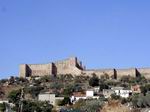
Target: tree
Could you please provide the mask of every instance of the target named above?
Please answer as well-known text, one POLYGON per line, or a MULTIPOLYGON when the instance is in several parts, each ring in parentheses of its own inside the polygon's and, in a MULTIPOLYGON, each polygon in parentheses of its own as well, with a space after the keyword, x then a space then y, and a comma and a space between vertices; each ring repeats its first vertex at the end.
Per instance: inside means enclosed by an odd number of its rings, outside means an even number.
POLYGON ((70 74, 66 74, 65 73, 64 78, 67 82, 68 79, 69 81, 73 79, 73 76, 70 74))
POLYGON ((47 102, 37 101, 24 100, 23 103, 23 112, 36 112, 34 111, 39 112, 51 112, 53 107, 52 105, 47 102))
POLYGON ((109 89, 109 86, 107 84, 103 83, 101 83, 100 85, 99 83, 100 89, 100 91, 103 91, 103 89, 109 89))
POLYGON ((141 94, 142 92, 145 96, 147 92, 150 91, 150 84, 146 84, 140 87, 141 91, 141 94))
POLYGON ((132 97, 132 103, 133 107, 137 107, 137 104, 139 96, 138 94, 133 94, 132 97))
POLYGON ((143 76, 138 76, 140 77, 136 77, 136 82, 141 84, 146 83, 147 83, 147 79, 143 76))
POLYGON ((147 90, 145 86, 140 86, 141 94, 142 92, 145 96, 147 91, 147 90))
POLYGON ((111 94, 111 98, 115 100, 121 99, 120 98, 120 96, 115 94, 111 94))
POLYGON ((9 84, 13 84, 15 81, 15 79, 12 75, 9 80, 9 84))
POLYGON ((99 112, 104 102, 102 100, 98 99, 95 100, 95 99, 90 100, 92 99, 86 100, 81 99, 79 100, 73 105, 73 109, 79 110, 76 112, 99 112))
POLYGON ((110 78, 108 74, 107 73, 103 73, 105 74, 101 75, 101 79, 106 80, 110 78))
POLYGON ((72 94, 73 90, 73 85, 68 85, 70 86, 66 86, 66 88, 64 90, 63 94, 66 96, 70 96, 72 94))
POLYGON ((41 91, 44 90, 44 87, 40 86, 31 86, 33 87, 25 88, 25 93, 30 93, 34 99, 35 98, 36 98, 41 91))
POLYGON ((20 77, 15 77, 15 82, 18 84, 25 85, 23 84, 28 84, 29 82, 26 78, 20 77))
POLYGON ((74 82, 77 83, 83 83, 90 79, 89 76, 78 75, 80 76, 75 76, 74 78, 74 82))
POLYGON ((99 78, 94 74, 92 78, 90 78, 89 83, 89 85, 93 87, 98 86, 99 86, 99 78))
POLYGON ((9 93, 8 97, 9 101, 17 105, 19 103, 21 92, 20 88, 19 90, 14 90, 9 93))
POLYGON ((63 106, 67 104, 71 104, 70 98, 68 97, 64 97, 64 99, 63 100, 58 102, 59 107, 60 106, 63 106))
POLYGON ((127 99, 125 98, 121 98, 121 104, 123 104, 127 103, 127 99))
POLYGON ((61 90, 59 89, 63 88, 63 83, 54 82, 50 84, 50 89, 54 89, 61 90))
MULTIPOLYGON (((109 80, 105 81, 106 84, 110 86, 116 86, 120 84, 120 82, 116 80, 109 80)), ((105 83, 101 81, 100 81, 100 83, 105 83)))
POLYGON ((5 94, 3 89, 2 88, 1 86, 0 89, 0 98, 3 98, 5 94))
POLYGON ((0 79, 0 84, 3 84, 7 82, 9 80, 7 79, 2 79, 1 81, 0 79))
POLYGON ((50 82, 52 79, 53 78, 48 75, 41 77, 40 81, 43 83, 46 82, 50 82))
POLYGON ((0 103, 0 112, 4 112, 6 110, 5 103, 0 103))
POLYGON ((83 91, 81 85, 77 83, 73 85, 73 92, 79 92, 83 91))
POLYGON ((146 94, 146 96, 145 96, 142 94, 134 94, 132 97, 132 103, 134 107, 142 108, 149 107, 150 107, 150 94, 146 94))
POLYGON ((120 81, 124 83, 129 81, 130 79, 130 75, 126 76, 122 76, 120 80, 120 81))

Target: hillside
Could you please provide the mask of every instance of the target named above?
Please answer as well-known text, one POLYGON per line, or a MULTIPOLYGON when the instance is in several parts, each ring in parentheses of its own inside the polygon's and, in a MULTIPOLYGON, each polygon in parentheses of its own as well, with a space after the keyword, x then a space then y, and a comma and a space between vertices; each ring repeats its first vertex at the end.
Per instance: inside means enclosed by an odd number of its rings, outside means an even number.
MULTIPOLYGON (((68 111, 65 112, 71 112, 71 109, 77 110, 81 110, 78 112, 82 112, 86 111, 89 112, 93 112, 101 110, 101 112, 136 112, 134 111, 129 109, 132 108, 142 108, 146 109, 150 107, 150 81, 142 77, 135 78, 130 76, 123 77, 119 80, 117 80, 110 78, 107 74, 99 78, 95 75, 91 77, 85 76, 79 75, 81 76, 74 76, 70 74, 65 74, 67 75, 50 76, 36 77, 25 78, 13 77, 13 76, 8 79, 6 79, 0 80, 0 99, 1 101, 6 100, 8 100, 12 102, 15 106, 14 110, 17 110, 19 105, 20 105, 20 101, 23 101, 24 107, 24 111, 27 112, 31 112, 27 109, 32 108, 29 110, 34 110, 36 104, 36 108, 41 108, 40 105, 48 105, 52 108, 48 108, 48 110, 54 109, 58 107, 60 108, 58 109, 64 108, 68 111), (50 103, 51 100, 49 96, 45 103, 45 100, 41 100, 39 99, 39 95, 44 95, 43 97, 46 95, 53 95, 54 102, 56 101, 57 103, 50 103), (139 93, 134 93, 130 94, 129 95, 128 90, 130 90, 132 85, 134 86, 137 85, 136 87, 140 87, 140 91, 136 91, 139 93), (117 94, 115 90, 112 89, 114 88, 122 88, 123 94, 117 94), (109 94, 108 94, 109 92, 113 91, 113 93, 109 94), (128 95, 126 98, 124 94, 128 95), (60 100, 56 100, 60 98, 62 99, 60 100), (76 98, 74 99, 72 101, 72 98, 76 98), (108 97, 104 96, 108 95, 108 97), (126 106, 129 105, 129 107, 126 106)), ((121 90, 116 90, 119 91, 121 90)), ((44 108, 43 106, 42 109, 44 108)), ((137 110, 135 111, 138 112, 137 110)))

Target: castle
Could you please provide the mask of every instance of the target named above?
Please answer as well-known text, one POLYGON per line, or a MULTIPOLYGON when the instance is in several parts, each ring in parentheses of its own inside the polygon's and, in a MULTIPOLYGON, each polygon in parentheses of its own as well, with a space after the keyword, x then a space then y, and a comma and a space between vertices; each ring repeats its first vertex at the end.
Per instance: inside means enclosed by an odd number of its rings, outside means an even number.
POLYGON ((114 69, 116 68, 110 69, 93 69, 95 70, 86 69, 85 66, 82 65, 82 62, 77 59, 77 57, 71 57, 65 60, 54 62, 46 64, 22 64, 20 65, 20 69, 19 73, 20 77, 24 77, 39 76, 51 75, 68 74, 77 75, 92 76, 93 73, 97 75, 99 77, 106 74, 110 77, 117 79, 121 78, 123 76, 129 76, 135 77, 143 75, 145 78, 150 79, 150 68, 139 68, 121 69, 114 69))

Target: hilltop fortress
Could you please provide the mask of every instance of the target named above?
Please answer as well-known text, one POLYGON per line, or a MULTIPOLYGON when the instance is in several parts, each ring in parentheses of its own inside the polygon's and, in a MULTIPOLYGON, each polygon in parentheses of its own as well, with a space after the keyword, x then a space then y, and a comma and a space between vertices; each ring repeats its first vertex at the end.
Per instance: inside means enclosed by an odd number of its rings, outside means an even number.
POLYGON ((150 79, 150 68, 139 68, 121 69, 114 69, 116 68, 110 69, 97 69, 89 70, 91 69, 86 69, 86 67, 82 65, 82 62, 80 61, 75 57, 73 57, 60 61, 54 62, 46 64, 22 64, 20 65, 20 69, 19 73, 20 77, 24 77, 39 76, 52 75, 68 74, 77 75, 92 76, 93 73, 97 75, 99 77, 106 74, 110 77, 117 79, 121 78, 123 76, 129 76, 135 77, 143 75, 145 78, 150 79))

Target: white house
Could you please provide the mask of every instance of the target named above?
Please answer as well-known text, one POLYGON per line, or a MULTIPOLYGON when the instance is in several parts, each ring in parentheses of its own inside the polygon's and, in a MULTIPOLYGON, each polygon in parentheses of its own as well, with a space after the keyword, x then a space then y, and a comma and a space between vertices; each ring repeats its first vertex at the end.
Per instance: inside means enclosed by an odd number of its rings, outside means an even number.
POLYGON ((74 96, 74 95, 70 97, 71 102, 73 103, 79 100, 80 99, 86 99, 86 96, 74 96))
POLYGON ((93 97, 94 95, 94 91, 92 90, 87 90, 86 93, 86 97, 93 97))
POLYGON ((108 98, 112 95, 110 94, 114 94, 114 93, 119 96, 124 98, 128 98, 132 93, 132 90, 125 90, 124 87, 113 87, 110 89, 105 89, 103 90, 103 94, 105 98, 108 98))
POLYGON ((132 94, 132 90, 115 90, 116 95, 119 95, 120 97, 127 98, 132 94))
POLYGON ((10 104, 8 100, 0 100, 0 104, 5 103, 6 108, 5 112, 12 112, 11 108, 15 107, 15 104, 11 103, 10 104))
POLYGON ((58 104, 56 104, 58 100, 63 100, 65 98, 63 97, 56 97, 55 94, 45 93, 41 94, 38 95, 38 100, 41 101, 47 101, 51 104, 55 106, 56 105, 58 104))
POLYGON ((99 93, 100 87, 98 86, 99 87, 95 87, 93 88, 94 92, 95 93, 99 93))
POLYGON ((74 94, 74 95, 70 97, 72 103, 73 103, 79 100, 80 99, 89 99, 87 98, 98 99, 100 97, 98 96, 94 96, 94 91, 92 90, 88 90, 87 89, 86 94, 74 94))
POLYGON ((9 101, 7 100, 0 100, 0 103, 9 103, 9 101))
POLYGON ((115 94, 121 96, 119 97, 127 98, 132 94, 132 90, 123 89, 125 88, 123 87, 114 87, 110 89, 114 90, 115 94))
POLYGON ((43 93, 45 94, 39 94, 38 96, 38 100, 41 101, 49 101, 50 104, 55 105, 55 94, 43 93))
POLYGON ((123 90, 125 88, 123 87, 112 87, 110 88, 114 91, 119 90, 123 90))

